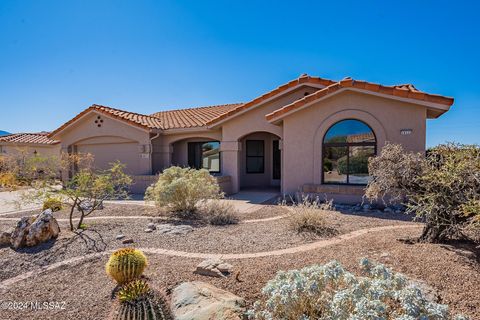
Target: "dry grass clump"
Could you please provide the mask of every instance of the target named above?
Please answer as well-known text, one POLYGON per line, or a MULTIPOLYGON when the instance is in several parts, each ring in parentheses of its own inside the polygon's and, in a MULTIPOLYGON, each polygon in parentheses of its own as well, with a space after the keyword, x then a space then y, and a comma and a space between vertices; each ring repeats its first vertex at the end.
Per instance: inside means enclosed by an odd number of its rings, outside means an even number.
POLYGON ((237 224, 239 220, 238 216, 238 212, 233 205, 228 203, 217 200, 212 200, 204 202, 199 208, 198 212, 199 211, 204 218, 209 224, 214 225, 228 225, 237 224))
POLYGON ((300 203, 294 204, 291 208, 292 211, 289 217, 289 224, 292 229, 298 232, 307 232, 322 236, 328 236, 338 233, 335 229, 328 226, 325 216, 325 212, 326 208, 332 208, 332 202, 320 203, 317 201, 309 201, 307 197, 300 203))

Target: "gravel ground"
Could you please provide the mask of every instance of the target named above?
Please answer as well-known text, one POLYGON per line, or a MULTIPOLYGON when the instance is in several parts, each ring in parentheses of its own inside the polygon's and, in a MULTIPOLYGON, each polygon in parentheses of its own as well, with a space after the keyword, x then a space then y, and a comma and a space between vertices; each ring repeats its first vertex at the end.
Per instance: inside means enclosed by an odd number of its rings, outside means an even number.
MULTIPOLYGON (((318 250, 284 256, 230 261, 234 266, 234 273, 240 272, 238 282, 233 276, 224 279, 210 278, 192 274, 200 260, 169 257, 158 255, 149 255, 149 265, 144 273, 157 287, 170 288, 184 281, 198 280, 208 282, 246 298, 249 304, 258 299, 260 290, 268 280, 272 278, 278 270, 285 270, 302 267, 313 264, 325 263, 333 259, 338 260, 351 271, 358 272, 358 262, 361 257, 367 257, 380 262, 412 278, 422 280, 437 290, 443 303, 449 303, 453 312, 467 315, 474 319, 480 319, 480 298, 478 286, 480 282, 480 270, 478 262, 479 252, 471 253, 472 246, 465 246, 459 250, 459 245, 409 244, 398 241, 397 238, 414 237, 420 235, 420 228, 395 229, 388 232, 373 232, 361 237, 318 250)), ((65 301, 65 310, 44 310, 38 311, 26 310, 13 312, 0 310, 0 319, 102 319, 107 314, 111 304, 110 300, 111 292, 115 285, 104 273, 104 267, 107 257, 102 257, 82 264, 58 269, 17 283, 2 296, 2 301, 65 301)))
MULTIPOLYGON (((149 234, 145 232, 147 224, 152 221, 158 224, 166 223, 164 219, 152 217, 151 219, 135 220, 129 219, 101 220, 92 220, 86 221, 88 229, 79 233, 73 233, 69 231, 67 222, 60 222, 62 232, 56 241, 50 241, 33 248, 25 248, 15 251, 9 248, 0 248, 0 280, 4 280, 25 272, 37 269, 50 264, 86 254, 124 247, 121 240, 116 240, 117 235, 122 234, 127 238, 132 238, 135 242, 135 247, 161 248, 181 251, 203 253, 250 253, 289 248, 334 236, 330 234, 320 236, 309 233, 298 233, 290 229, 287 218, 270 221, 247 223, 225 226, 213 226, 197 221, 187 221, 182 223, 193 227, 193 231, 183 235, 162 234, 158 229, 149 234)), ((381 226, 407 223, 402 221, 343 214, 331 211, 324 211, 324 215, 329 227, 339 234, 343 234, 356 230, 381 226)), ((121 212, 122 217, 127 211, 136 215, 140 212, 146 214, 150 209, 131 205, 116 207, 115 212, 121 212)), ((266 206, 261 210, 265 216, 283 215, 287 213, 286 209, 275 206, 266 206)), ((15 227, 16 221, 0 221, 0 232, 15 227)), ((106 215, 112 214, 112 209, 105 208, 102 212, 106 215)), ((169 222, 176 224, 180 224, 177 220, 169 222)))

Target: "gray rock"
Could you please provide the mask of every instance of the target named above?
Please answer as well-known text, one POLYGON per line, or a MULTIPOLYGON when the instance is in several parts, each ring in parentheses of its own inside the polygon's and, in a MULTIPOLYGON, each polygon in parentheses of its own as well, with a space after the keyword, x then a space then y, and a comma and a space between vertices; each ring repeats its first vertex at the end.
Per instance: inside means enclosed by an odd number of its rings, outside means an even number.
POLYGON ((126 237, 124 236, 126 235, 120 234, 116 236, 116 240, 120 240, 126 237))
POLYGON ((202 282, 197 281, 193 282, 184 282, 172 290, 171 307, 175 320, 241 320, 245 311, 245 300, 229 292, 215 287, 209 284, 202 282))
MULTIPOLYGON (((83 210, 88 211, 92 209, 93 207, 93 202, 89 200, 83 200, 79 205, 79 207, 83 210)), ((103 202, 101 202, 101 203, 97 205, 96 210, 101 210, 105 207, 103 207, 103 202)))
POLYGON ((0 247, 9 246, 11 245, 11 233, 7 232, 1 232, 0 235, 0 247))
POLYGON ((219 259, 207 259, 198 264, 194 273, 206 276, 217 277, 226 277, 232 272, 233 266, 227 263, 226 263, 219 259))
POLYGON ((22 217, 11 235, 11 243, 14 249, 17 249, 24 246, 31 247, 35 246, 39 244, 58 237, 60 230, 57 220, 53 216, 51 208, 40 213, 37 217, 22 217))
POLYGON ((122 242, 122 244, 129 244, 134 243, 134 240, 130 238, 126 239, 125 238, 122 242))
POLYGON ((152 229, 148 228, 143 231, 146 233, 151 233, 154 231, 152 229))
POLYGON ((156 230, 156 226, 155 223, 149 223, 147 226, 147 228, 152 230, 156 230))
POLYGON ((162 225, 158 225, 157 229, 159 233, 165 234, 180 235, 184 235, 192 231, 193 231, 193 227, 192 227, 188 225, 180 225, 164 224, 160 224, 162 225))

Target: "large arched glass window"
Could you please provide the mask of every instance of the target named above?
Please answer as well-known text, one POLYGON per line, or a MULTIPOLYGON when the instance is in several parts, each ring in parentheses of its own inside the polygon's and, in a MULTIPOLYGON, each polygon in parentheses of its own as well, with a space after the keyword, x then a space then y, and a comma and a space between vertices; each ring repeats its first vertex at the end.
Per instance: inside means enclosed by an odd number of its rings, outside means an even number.
POLYGON ((323 152, 322 181, 327 184, 350 184, 363 185, 367 183, 369 179, 368 170, 368 158, 375 155, 376 151, 376 139, 373 130, 366 124, 358 120, 348 119, 335 123, 325 134, 322 148, 323 152))

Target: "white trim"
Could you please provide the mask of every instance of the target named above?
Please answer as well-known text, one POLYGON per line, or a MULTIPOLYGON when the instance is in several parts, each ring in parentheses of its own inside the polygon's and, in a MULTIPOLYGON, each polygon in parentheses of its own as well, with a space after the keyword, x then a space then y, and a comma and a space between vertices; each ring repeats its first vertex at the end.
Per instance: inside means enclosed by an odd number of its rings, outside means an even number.
POLYGON ((326 87, 326 86, 318 84, 311 83, 305 82, 307 83, 300 83, 293 87, 279 93, 265 100, 263 100, 256 104, 248 108, 236 113, 209 126, 207 127, 211 129, 216 127, 223 123, 243 114, 250 111, 255 108, 271 101, 277 98, 290 92, 305 86, 314 87, 320 89, 322 89, 326 87))
POLYGON ((443 111, 442 113, 448 111, 450 107, 445 105, 436 103, 419 100, 415 99, 396 96, 374 92, 367 90, 349 87, 345 87, 338 90, 334 92, 321 97, 306 104, 300 107, 267 121, 273 124, 277 124, 284 118, 291 114, 306 108, 316 103, 340 93, 346 91, 351 91, 358 92, 381 97, 383 98, 420 105, 426 106, 427 108, 432 109, 443 111))

